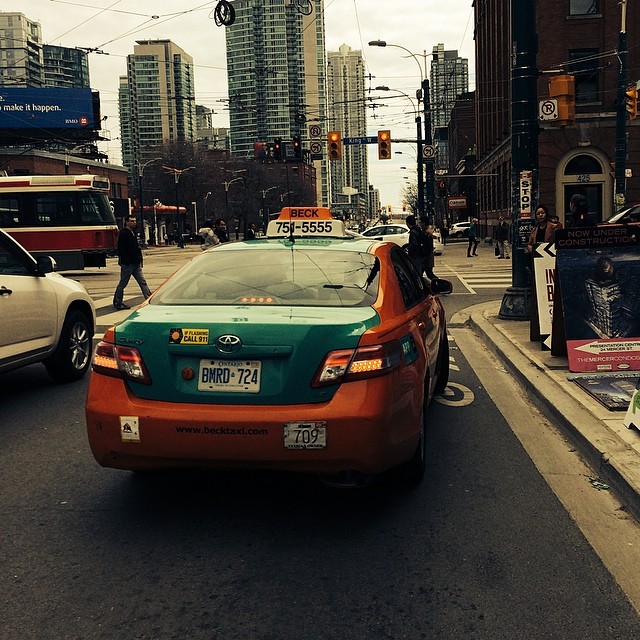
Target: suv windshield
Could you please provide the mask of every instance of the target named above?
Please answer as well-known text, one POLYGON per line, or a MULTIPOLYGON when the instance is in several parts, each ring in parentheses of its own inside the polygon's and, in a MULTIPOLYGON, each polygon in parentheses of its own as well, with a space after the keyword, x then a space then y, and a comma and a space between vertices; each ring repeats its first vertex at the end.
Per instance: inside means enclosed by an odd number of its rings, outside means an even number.
POLYGON ((349 251, 326 251, 293 247, 289 249, 271 248, 237 251, 214 250, 195 260, 166 284, 152 299, 151 304, 168 305, 254 304, 320 306, 336 307, 372 305, 377 296, 379 280, 379 262, 372 254, 349 251))

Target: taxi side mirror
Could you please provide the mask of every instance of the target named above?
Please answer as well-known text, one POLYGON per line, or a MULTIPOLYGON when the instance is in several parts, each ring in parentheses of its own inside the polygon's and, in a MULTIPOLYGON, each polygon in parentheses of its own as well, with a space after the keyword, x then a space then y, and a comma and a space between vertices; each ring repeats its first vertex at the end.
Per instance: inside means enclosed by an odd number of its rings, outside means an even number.
POLYGON ((430 289, 432 294, 448 294, 452 293, 453 289, 451 282, 447 280, 439 278, 435 278, 430 281, 430 289))

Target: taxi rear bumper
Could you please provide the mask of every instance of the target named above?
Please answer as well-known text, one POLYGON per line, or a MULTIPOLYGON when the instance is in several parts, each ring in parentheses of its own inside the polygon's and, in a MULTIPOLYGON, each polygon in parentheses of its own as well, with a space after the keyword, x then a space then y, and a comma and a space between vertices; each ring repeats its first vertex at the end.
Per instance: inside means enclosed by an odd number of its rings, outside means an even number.
POLYGON ((318 404, 264 406, 193 404, 143 400, 132 395, 124 381, 92 372, 86 403, 87 434, 91 450, 97 462, 106 467, 134 470, 222 467, 274 469, 328 475, 352 471, 367 474, 383 472, 411 458, 418 444, 423 415, 424 389, 420 386, 409 389, 398 384, 393 375, 342 384, 329 402, 318 404), (289 449, 284 447, 284 424, 317 420, 326 424, 326 447, 321 449, 289 449))

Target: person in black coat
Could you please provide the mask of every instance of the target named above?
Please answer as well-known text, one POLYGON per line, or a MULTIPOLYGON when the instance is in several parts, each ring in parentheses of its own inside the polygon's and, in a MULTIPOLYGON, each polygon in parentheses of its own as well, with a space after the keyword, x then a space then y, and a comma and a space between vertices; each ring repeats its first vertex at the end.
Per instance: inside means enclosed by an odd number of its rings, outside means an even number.
POLYGON ((138 283, 145 299, 149 297, 151 293, 142 271, 143 257, 135 232, 137 221, 134 216, 128 216, 125 222, 125 226, 119 233, 117 246, 118 252, 118 263, 121 269, 120 280, 114 293, 113 306, 118 310, 130 308, 123 301, 124 291, 132 275, 138 283))

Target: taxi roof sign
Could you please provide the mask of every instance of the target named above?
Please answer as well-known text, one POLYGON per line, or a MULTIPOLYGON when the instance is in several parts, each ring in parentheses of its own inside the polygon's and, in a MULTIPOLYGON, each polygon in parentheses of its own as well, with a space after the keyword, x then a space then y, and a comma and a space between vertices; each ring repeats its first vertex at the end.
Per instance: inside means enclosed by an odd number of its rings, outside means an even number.
POLYGON ((330 209, 325 207, 308 207, 301 206, 297 207, 283 207, 277 220, 304 219, 329 220, 333 219, 330 209))
POLYGON ((303 206, 296 207, 283 207, 277 219, 270 221, 267 227, 267 237, 311 238, 324 237, 344 238, 349 237, 345 230, 344 222, 333 218, 330 209, 325 207, 303 206))

